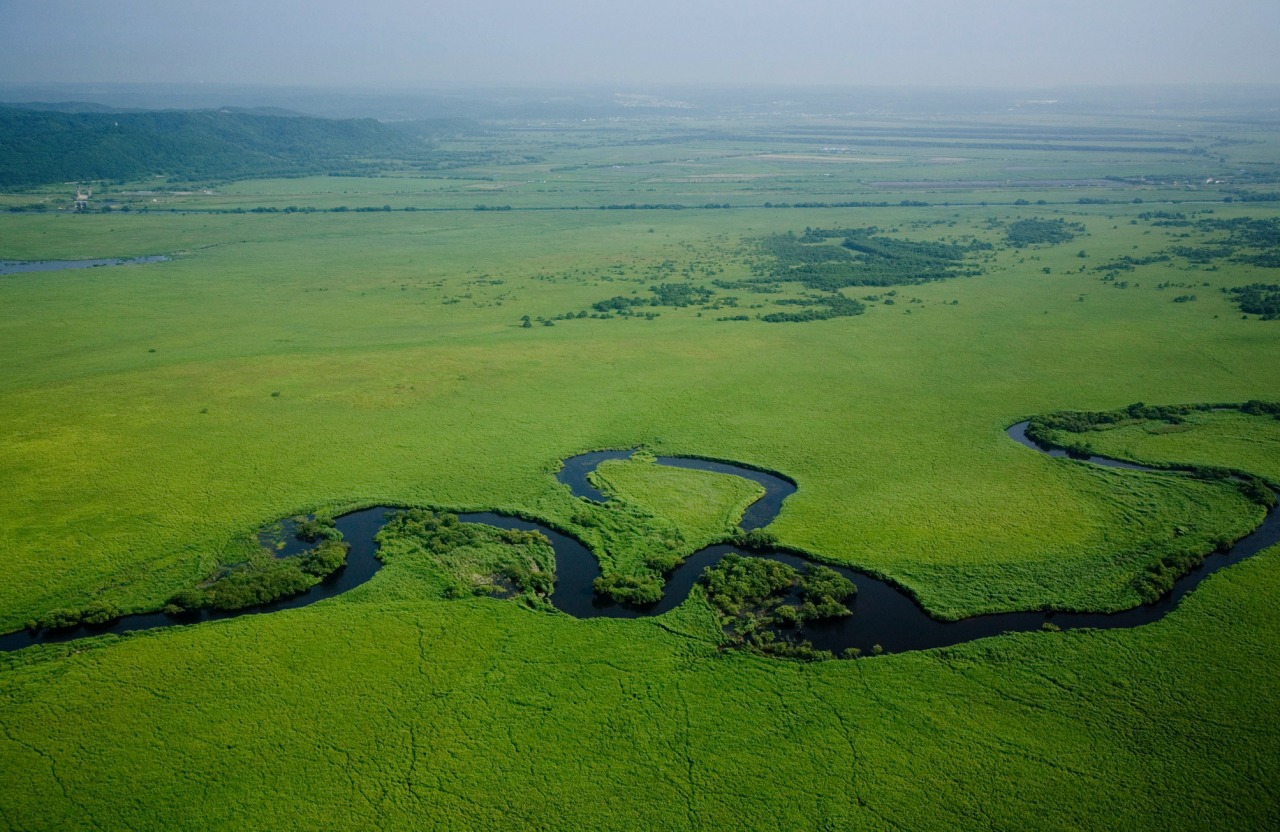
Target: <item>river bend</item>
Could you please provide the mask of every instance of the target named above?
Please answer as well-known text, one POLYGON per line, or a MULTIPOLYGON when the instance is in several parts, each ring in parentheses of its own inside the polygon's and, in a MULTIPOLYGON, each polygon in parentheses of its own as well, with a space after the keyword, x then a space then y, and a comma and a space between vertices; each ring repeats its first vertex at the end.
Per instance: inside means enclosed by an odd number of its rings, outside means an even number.
MULTIPOLYGON (((859 587, 848 616, 810 623, 797 633, 817 647, 838 654, 851 647, 869 654, 877 645, 886 653, 943 647, 1003 633, 1040 630, 1048 623, 1060 628, 1128 628, 1152 622, 1164 617, 1207 576, 1280 542, 1280 512, 1273 508, 1255 530, 1236 542, 1228 551, 1212 554, 1176 582, 1170 591, 1156 602, 1113 613, 1043 612, 1033 611, 980 615, 956 621, 940 621, 930 616, 899 586, 859 570, 825 563, 859 587)), ((542 524, 492 512, 460 513, 462 522, 483 523, 502 528, 539 531, 550 539, 556 558, 556 585, 550 601, 558 610, 578 618, 639 618, 665 613, 684 601, 701 573, 729 553, 768 558, 800 569, 812 561, 793 553, 748 551, 729 544, 715 544, 694 553, 668 575, 663 599, 643 607, 621 604, 595 594, 592 583, 601 573, 597 559, 579 540, 542 524)), ((0 652, 37 644, 62 642, 92 635, 127 632, 296 608, 339 595, 371 579, 380 567, 374 537, 396 509, 377 505, 340 516, 336 523, 350 547, 346 566, 306 592, 273 603, 235 611, 201 611, 176 615, 160 612, 125 616, 108 625, 20 632, 0 636, 0 652)), ((658 457, 657 464, 734 474, 762 484, 766 493, 745 510, 740 526, 745 531, 767 526, 776 518, 786 497, 796 491, 796 484, 782 475, 721 461, 682 457, 658 457)), ((604 502, 609 498, 592 486, 587 477, 603 460, 628 458, 633 451, 597 451, 568 458, 557 477, 578 497, 604 502)), ((1027 447, 1059 458, 1068 455, 1061 449, 1040 447, 1026 436, 1026 421, 1008 428, 1008 437, 1027 447)), ((1159 469, 1093 455, 1080 461, 1084 463, 1169 474, 1159 469)), ((302 547, 295 541, 280 554, 292 554, 302 547)))

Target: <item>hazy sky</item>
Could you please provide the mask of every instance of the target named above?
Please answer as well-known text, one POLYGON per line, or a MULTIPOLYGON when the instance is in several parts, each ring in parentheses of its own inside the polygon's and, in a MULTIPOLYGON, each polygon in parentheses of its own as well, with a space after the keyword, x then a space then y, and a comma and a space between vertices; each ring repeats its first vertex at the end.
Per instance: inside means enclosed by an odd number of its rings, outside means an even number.
POLYGON ((789 84, 982 86, 1216 82, 1280 83, 1280 0, 771 0, 426 0, 47 0, 0 0, 0 82, 97 81, 423 87, 564 85, 789 84))

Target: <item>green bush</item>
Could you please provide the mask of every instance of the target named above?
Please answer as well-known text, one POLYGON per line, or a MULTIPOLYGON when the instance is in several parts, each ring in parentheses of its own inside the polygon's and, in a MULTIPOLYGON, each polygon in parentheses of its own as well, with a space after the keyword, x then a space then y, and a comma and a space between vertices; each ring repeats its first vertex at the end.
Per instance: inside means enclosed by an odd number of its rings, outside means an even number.
POLYGON ((76 627, 83 624, 92 625, 103 625, 119 619, 122 615, 119 607, 111 601, 97 600, 81 609, 59 608, 48 612, 36 619, 28 621, 26 625, 28 629, 62 629, 76 627))
POLYGON ((1179 578, 1203 562, 1203 556, 1192 552, 1174 552, 1166 555, 1151 565, 1134 580, 1134 588, 1145 603, 1153 603, 1165 595, 1179 578))
POLYGON ((661 599, 663 594, 663 581, 659 575, 625 575, 617 573, 596 578, 593 584, 594 589, 597 594, 608 596, 620 602, 640 605, 655 603, 661 599))
POLYGON ((777 546, 777 535, 763 529, 754 529, 740 534, 735 541, 739 546, 758 551, 768 550, 777 546))
POLYGON ((1245 476, 1237 485, 1242 494, 1248 499, 1269 509, 1275 508, 1277 504, 1277 497, 1275 491, 1259 478, 1252 476, 1245 476))
POLYGON ((428 557, 446 598, 459 598, 475 595, 504 594, 524 595, 530 601, 549 596, 554 588, 554 559, 549 540, 539 531, 507 530, 481 524, 461 523, 456 515, 423 509, 409 509, 396 513, 376 536, 384 552, 391 551, 403 554, 422 553, 428 557))
POLYGON ((295 518, 294 534, 299 540, 307 542, 315 542, 323 540, 336 540, 341 539, 341 534, 336 527, 336 522, 332 516, 321 514, 317 514, 311 518, 303 517, 295 518))
POLYGON ((102 625, 121 618, 121 612, 116 604, 105 601, 96 601, 81 611, 81 619, 85 624, 94 625, 102 625))
POLYGON ((192 610, 199 609, 209 606, 209 596, 207 591, 196 586, 182 590, 170 598, 169 605, 180 610, 192 610))
POLYGON ((856 593, 856 587, 836 571, 820 565, 812 565, 799 572, 788 565, 765 559, 728 554, 716 566, 706 570, 700 580, 723 628, 739 646, 769 655, 804 660, 832 659, 830 652, 816 650, 806 641, 792 637, 779 638, 779 630, 791 631, 813 620, 848 615, 849 611, 844 602, 856 593), (799 605, 790 602, 798 598, 799 605))
POLYGON ((276 558, 265 549, 249 561, 221 568, 199 585, 182 590, 171 597, 166 608, 176 611, 209 608, 231 610, 264 604, 304 592, 325 577, 345 565, 349 546, 343 541, 332 517, 320 515, 312 519, 301 518, 296 521, 295 534, 300 540, 320 542, 315 546, 291 557, 276 558))
POLYGON ((236 570, 220 578, 207 588, 207 605, 216 609, 230 610, 259 605, 303 592, 315 583, 315 579, 301 571, 296 564, 281 561, 275 565, 258 568, 236 570))
POLYGON ((63 608, 50 611, 39 618, 36 623, 38 628, 55 629, 68 628, 78 626, 81 622, 81 611, 63 608))
POLYGON ((325 577, 345 565, 349 546, 340 540, 327 539, 311 550, 302 554, 300 558, 300 566, 302 571, 310 575, 321 578, 325 577))
POLYGON ((1080 224, 1069 224, 1063 219, 1048 220, 1037 218, 1017 220, 1010 224, 1006 231, 1006 241, 1015 248, 1030 245, 1054 245, 1070 241, 1080 232, 1084 230, 1080 224))

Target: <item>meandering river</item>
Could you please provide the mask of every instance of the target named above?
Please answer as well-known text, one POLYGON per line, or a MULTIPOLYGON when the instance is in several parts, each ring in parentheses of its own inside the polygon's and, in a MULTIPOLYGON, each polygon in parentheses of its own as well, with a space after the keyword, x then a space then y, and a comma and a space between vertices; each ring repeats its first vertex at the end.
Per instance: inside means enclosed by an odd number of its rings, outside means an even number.
MULTIPOLYGON (((869 653, 877 646, 887 653, 949 646, 996 634, 1040 630, 1048 622, 1062 629, 1134 627, 1161 619, 1207 576, 1280 542, 1280 511, 1270 510, 1261 525, 1224 552, 1212 554, 1174 584, 1172 590, 1156 602, 1116 613, 1018 612, 977 616, 952 622, 933 619, 901 587, 861 571, 826 563, 859 587, 848 616, 807 624, 798 634, 820 648, 838 654, 850 647, 869 653)), ((642 607, 620 604, 594 594, 592 581, 602 573, 595 557, 579 540, 545 525, 491 512, 459 514, 463 522, 484 523, 502 528, 540 531, 550 539, 556 558, 556 585, 550 601, 558 610, 578 618, 604 617, 635 618, 662 614, 683 602, 702 571, 730 553, 767 558, 801 569, 812 561, 793 553, 747 551, 726 543, 710 546, 693 554, 667 576, 664 597, 657 603, 642 607)), ((380 567, 374 537, 396 509, 379 506, 352 512, 337 518, 337 525, 350 547, 346 566, 306 592, 274 603, 235 611, 203 611, 178 615, 155 613, 125 616, 111 624, 54 630, 22 631, 0 636, 0 651, 9 651, 36 644, 61 642, 92 635, 125 632, 291 609, 339 595, 369 580, 380 567)), ((796 491, 795 483, 780 475, 727 462, 680 457, 658 457, 657 464, 734 474, 762 484, 766 494, 746 509, 739 526, 745 531, 767 526, 777 516, 786 497, 796 491)), ((633 451, 598 451, 566 459, 558 477, 578 497, 604 502, 608 497, 593 487, 587 477, 603 460, 628 458, 633 451)), ((1026 436, 1026 421, 1008 428, 1008 436, 1028 448, 1055 456, 1066 456, 1065 450, 1041 448, 1026 436)), ((1171 472, 1093 455, 1082 462, 1175 476, 1171 472)), ((281 554, 290 555, 301 548, 295 540, 281 554)))

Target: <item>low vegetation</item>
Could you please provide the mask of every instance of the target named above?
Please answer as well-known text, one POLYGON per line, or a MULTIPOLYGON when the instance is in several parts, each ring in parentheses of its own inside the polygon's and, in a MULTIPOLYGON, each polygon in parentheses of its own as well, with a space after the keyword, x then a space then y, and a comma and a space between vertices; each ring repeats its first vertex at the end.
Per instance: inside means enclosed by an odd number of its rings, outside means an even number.
POLYGON ((1153 421, 1176 425, 1184 423, 1187 415, 1199 410, 1211 410, 1213 405, 1192 405, 1152 406, 1139 402, 1128 406, 1107 411, 1060 411, 1034 416, 1028 421, 1026 436, 1043 445, 1063 447, 1084 454, 1089 454, 1088 445, 1064 440, 1059 432, 1081 434, 1107 427, 1153 421))
MULTIPOLYGON (((1212 404, 1207 403, 1184 405, 1149 405, 1140 402, 1108 411, 1060 411, 1034 416, 1028 422, 1025 435, 1044 446, 1057 446, 1086 455, 1094 452, 1089 442, 1094 432, 1158 422, 1168 426, 1184 426, 1192 416, 1227 411, 1237 411, 1246 414, 1272 416, 1280 420, 1280 402, 1252 400, 1238 405, 1212 404), (1077 440, 1063 434, 1076 434, 1077 440)), ((1206 477, 1222 475, 1227 469, 1199 465, 1192 468, 1206 477)))
MULTIPOLYGON (((1251 401, 1237 407, 1228 408, 1221 405, 1150 406, 1138 403, 1117 410, 1095 412, 1063 411, 1034 417, 1028 424, 1027 436, 1043 444, 1064 447, 1076 454, 1106 453, 1094 450, 1093 437, 1099 434, 1127 428, 1150 430, 1149 425, 1157 422, 1164 430, 1188 427, 1190 418, 1216 415, 1227 409, 1254 415, 1275 415, 1280 420, 1280 402, 1251 401)), ((1151 603, 1164 596, 1178 579, 1202 563, 1208 552, 1202 547, 1190 547, 1164 552, 1135 577, 1132 585, 1144 603, 1151 603)), ((1208 480, 1226 480, 1234 475, 1234 484, 1244 497, 1268 510, 1276 507, 1276 493, 1262 478, 1250 473, 1202 463, 1183 463, 1178 466, 1196 478, 1208 480)), ((1216 540, 1215 549, 1224 550, 1233 542, 1228 536, 1216 540)), ((1119 455, 1134 458, 1130 451, 1119 455)))
POLYGON ((766 236, 758 242, 762 257, 757 277, 741 281, 737 285, 766 285, 779 282, 797 282, 809 289, 831 292, 851 286, 888 286, 921 284, 966 275, 972 276, 982 273, 978 268, 962 268, 962 263, 971 252, 985 247, 977 242, 968 247, 957 244, 906 240, 881 234, 876 226, 858 229, 828 229, 808 228, 799 237, 791 232, 766 236), (832 241, 840 238, 844 240, 835 246, 832 241))
MULTIPOLYGON (((1146 220, 1154 228, 1184 228, 1189 230, 1176 233, 1177 243, 1148 254, 1136 256, 1127 254, 1108 260, 1093 269, 1103 273, 1102 280, 1118 288, 1129 288, 1130 281, 1117 279, 1123 273, 1136 273, 1141 269, 1158 266, 1167 274, 1171 269, 1194 272, 1218 272, 1224 267, 1244 266, 1267 270, 1280 268, 1280 219, 1273 217, 1229 217, 1187 215, 1181 212, 1152 211, 1140 213, 1130 223, 1146 220)), ((1245 285, 1222 285, 1217 288, 1243 313, 1268 321, 1280 319, 1280 285, 1268 282, 1256 282, 1245 285)), ((1165 280, 1156 284, 1156 288, 1211 286, 1209 282, 1176 282, 1165 280)), ((1173 301, 1183 303, 1197 300, 1196 294, 1180 294, 1173 301)), ((1200 215, 1214 215, 1214 209, 1203 209, 1200 215)))
MULTIPOLYGON (((612 498, 602 509, 609 511, 627 506, 648 511, 655 518, 663 518, 669 523, 670 535, 666 542, 677 543, 677 549, 695 550, 735 534, 738 522, 746 508, 764 494, 763 487, 745 478, 714 472, 656 464, 654 456, 642 451, 625 460, 606 460, 590 475, 594 484, 612 498)), ((665 553, 672 551, 664 546, 664 554, 645 559, 647 564, 662 571, 668 571, 680 562, 665 553)), ((598 521, 589 520, 585 525, 599 525, 598 521)))
POLYGON ((276 557, 269 548, 262 548, 246 561, 222 567, 196 586, 180 591, 169 600, 167 609, 172 612, 210 608, 222 610, 234 610, 268 603, 304 592, 345 565, 349 548, 330 515, 319 514, 312 517, 300 517, 293 521, 293 533, 298 540, 315 544, 301 553, 285 557, 276 557))
POLYGON ((119 607, 112 602, 99 600, 79 609, 55 609, 37 618, 29 620, 25 627, 30 630, 71 628, 86 625, 94 626, 107 624, 118 619, 122 615, 119 607))
POLYGON ((603 573, 595 582, 596 593, 626 603, 641 605, 657 602, 663 596, 666 574, 682 563, 688 555, 714 542, 733 538, 737 533, 736 524, 747 506, 763 495, 763 488, 749 480, 726 474, 654 464, 654 456, 640 451, 630 459, 605 461, 592 475, 594 482, 612 498, 603 504, 578 499, 565 527, 598 555, 603 573))
POLYGON ((539 532, 499 529, 482 524, 460 523, 456 515, 424 509, 407 509, 394 515, 377 535, 382 559, 400 566, 420 570, 434 587, 434 596, 451 599, 477 595, 521 599, 535 607, 549 597, 554 587, 555 563, 549 540, 539 532))
POLYGON ((1244 313, 1257 315, 1264 320, 1275 320, 1280 319, 1280 284, 1268 284, 1257 283, 1241 287, 1233 287, 1224 290, 1233 297, 1240 310, 1244 313))
POLYGON ((842 317, 849 317, 862 314, 865 310, 864 304, 858 301, 835 292, 827 295, 808 295, 802 298, 779 300, 778 304, 802 307, 802 311, 792 312, 776 312, 763 315, 760 319, 768 323, 791 322, 804 322, 842 317))
MULTIPOLYGON (((0 535, 0 617, 9 631, 55 610, 99 616, 159 609, 173 594, 261 556, 246 530, 305 506, 390 504, 498 510, 537 518, 589 542, 604 571, 650 585, 702 535, 666 505, 617 478, 617 506, 586 506, 555 482, 556 462, 583 449, 646 446, 661 454, 698 453, 786 472, 800 486, 757 545, 816 553, 894 580, 942 619, 1022 609, 1117 610, 1142 602, 1141 576, 1160 577, 1258 525, 1264 509, 1232 481, 1104 469, 1019 448, 1002 433, 1013 420, 1066 407, 1102 412, 1128 402, 1230 402, 1278 399, 1280 329, 1243 314, 1223 288, 1277 284, 1255 253, 1201 220, 1274 219, 1280 203, 1242 198, 1276 191, 1279 139, 1263 118, 1234 124, 1219 101, 1207 121, 1193 117, 1045 119, 1028 112, 878 121, 776 117, 489 125, 440 144, 474 161, 446 172, 393 158, 371 159, 387 176, 283 176, 197 190, 142 181, 94 183, 94 201, 130 204, 131 211, 67 217, 68 180, 1 196, 0 259, 28 260, 177 254, 169 263, 0 278, 0 535), (759 318, 807 308, 777 301, 824 296, 826 261, 837 279, 953 273, 957 278, 840 291, 867 307, 861 316, 790 327, 759 318), (1029 214, 1088 225, 1087 243, 1007 245, 1007 226, 1029 214), (841 244, 853 237, 939 244, 951 255, 906 269, 841 244), (714 290, 704 304, 632 307, 632 317, 591 308, 608 297, 653 299, 662 283, 714 290), (791 280, 758 241, 791 230, 818 287, 791 280), (822 147, 864 147, 875 165, 822 147)), ((734 649, 704 585, 683 606, 650 620, 578 620, 546 610, 535 585, 551 566, 544 543, 479 539, 438 554, 409 533, 383 544, 384 568, 358 589, 302 609, 26 649, 0 656, 0 807, 12 829, 565 828, 1083 828, 1099 817, 1118 829, 1280 829, 1280 684, 1273 666, 1280 633, 1280 553, 1271 550, 1211 576, 1158 623, 1131 629, 1034 632, 853 662, 794 662, 734 649), (516 603, 492 601, 517 591, 507 567, 529 569, 516 603)), ((1260 404, 1257 414, 1194 410, 1061 436, 1118 459, 1246 471, 1280 484, 1280 422, 1260 404)), ((772 629, 797 642, 822 623, 772 629)))
POLYGON ((1051 219, 1031 218, 1017 220, 1008 224, 1005 235, 1006 242, 1013 247, 1020 248, 1025 246, 1056 245, 1069 242, 1084 231, 1084 226, 1078 223, 1069 223, 1061 218, 1051 219))
POLYGON ((830 652, 816 650, 808 643, 791 632, 811 621, 848 615, 850 611, 846 605, 856 593, 855 585, 833 570, 820 565, 810 565, 801 570, 768 559, 727 554, 716 566, 707 569, 699 579, 726 632, 735 644, 769 655, 810 660, 832 658, 830 652))
POLYGON ((1263 268, 1280 268, 1280 217, 1235 217, 1226 219, 1212 218, 1202 220, 1197 224, 1200 230, 1212 234, 1225 235, 1225 240, 1220 236, 1214 238, 1208 244, 1213 255, 1230 259, 1235 262, 1263 268))

